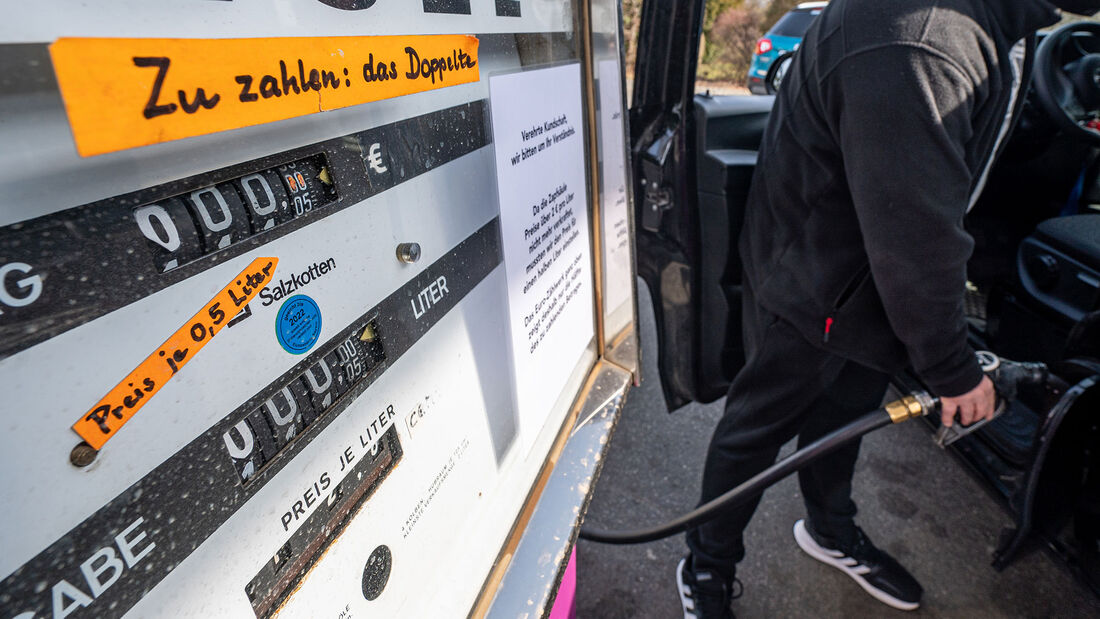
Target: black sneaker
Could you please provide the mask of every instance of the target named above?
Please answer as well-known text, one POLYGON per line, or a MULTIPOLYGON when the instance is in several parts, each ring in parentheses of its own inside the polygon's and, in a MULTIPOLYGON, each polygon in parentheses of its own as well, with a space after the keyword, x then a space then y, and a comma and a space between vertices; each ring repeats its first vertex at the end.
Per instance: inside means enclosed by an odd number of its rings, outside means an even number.
POLYGON ((806 526, 802 519, 794 524, 794 537, 801 549, 817 560, 840 569, 857 582, 866 592, 887 605, 902 610, 914 610, 918 608, 922 592, 921 586, 896 560, 874 546, 861 530, 857 528, 857 540, 850 548, 828 548, 830 544, 806 526))
POLYGON ((735 596, 731 595, 731 586, 727 585, 722 577, 710 571, 694 571, 690 566, 690 555, 679 562, 676 573, 678 591, 684 613, 684 619, 734 619, 734 615, 729 606, 731 599, 739 597, 740 593, 735 596))

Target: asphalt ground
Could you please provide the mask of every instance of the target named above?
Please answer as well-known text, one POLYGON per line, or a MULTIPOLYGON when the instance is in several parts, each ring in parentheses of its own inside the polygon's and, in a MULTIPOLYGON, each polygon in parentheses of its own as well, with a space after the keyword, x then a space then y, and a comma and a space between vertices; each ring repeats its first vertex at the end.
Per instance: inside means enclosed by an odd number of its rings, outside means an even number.
MULTIPOLYGON (((805 514, 794 475, 768 490, 746 533, 747 558, 737 568, 745 593, 731 605, 738 617, 968 617, 1100 617, 1100 602, 1049 553, 1037 546, 1000 573, 989 565, 1001 531, 1013 521, 959 462, 933 445, 930 432, 917 421, 876 431, 864 439, 854 482, 854 497, 861 510, 857 520, 874 543, 901 561, 921 583, 925 591, 921 608, 912 612, 897 611, 874 600, 846 575, 803 554, 792 538, 792 525, 805 514)), ((639 303, 643 361, 642 385, 631 390, 585 521, 598 528, 634 528, 666 520, 696 505, 705 449, 722 410, 723 400, 707 405, 692 404, 670 416, 661 394, 656 364, 656 339, 649 295, 640 284, 639 303)), ((671 618, 681 617, 673 570, 686 551, 682 534, 672 538, 637 546, 612 546, 579 541, 577 616, 582 619, 671 618)), ((793 440, 780 455, 793 452, 793 440)))

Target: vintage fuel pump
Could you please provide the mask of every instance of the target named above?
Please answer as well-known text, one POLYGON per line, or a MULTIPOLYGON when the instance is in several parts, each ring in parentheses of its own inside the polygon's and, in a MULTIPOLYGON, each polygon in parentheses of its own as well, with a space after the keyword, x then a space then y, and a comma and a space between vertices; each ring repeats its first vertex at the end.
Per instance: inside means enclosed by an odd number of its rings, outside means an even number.
POLYGON ((143 616, 214 617, 510 616, 547 611, 564 573, 581 514, 637 365, 632 234, 619 6, 608 0, 288 0, 274 4, 229 0, 163 4, 123 0, 92 3, 66 2, 12 8, 0 28, 0 384, 4 397, 0 458, 8 516, 0 540, 0 618, 143 616))

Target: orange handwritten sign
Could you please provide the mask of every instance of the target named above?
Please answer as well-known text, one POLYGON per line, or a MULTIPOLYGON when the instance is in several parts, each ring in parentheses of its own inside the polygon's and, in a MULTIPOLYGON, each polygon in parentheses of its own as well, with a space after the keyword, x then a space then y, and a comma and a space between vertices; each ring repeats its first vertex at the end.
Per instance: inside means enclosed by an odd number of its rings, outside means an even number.
POLYGON ((97 451, 124 425, 187 363, 237 314, 240 309, 257 295, 265 282, 270 281, 278 261, 277 258, 257 258, 228 285, 223 289, 182 327, 170 337, 72 426, 73 430, 97 451))
POLYGON ((280 120, 479 80, 478 38, 464 35, 419 35, 405 36, 232 39, 153 39, 61 38, 49 46, 50 53, 79 154, 89 156, 280 120))

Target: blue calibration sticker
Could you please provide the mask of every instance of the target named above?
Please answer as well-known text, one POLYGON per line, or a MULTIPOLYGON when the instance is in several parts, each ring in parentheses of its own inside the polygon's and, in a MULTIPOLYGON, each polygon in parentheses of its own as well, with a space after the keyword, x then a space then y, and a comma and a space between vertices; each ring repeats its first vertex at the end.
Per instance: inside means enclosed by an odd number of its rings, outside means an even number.
POLYGON ((281 306, 276 317, 275 330, 279 344, 289 353, 299 355, 309 351, 317 342, 321 333, 322 319, 319 307, 313 299, 305 295, 296 295, 286 300, 281 306))

